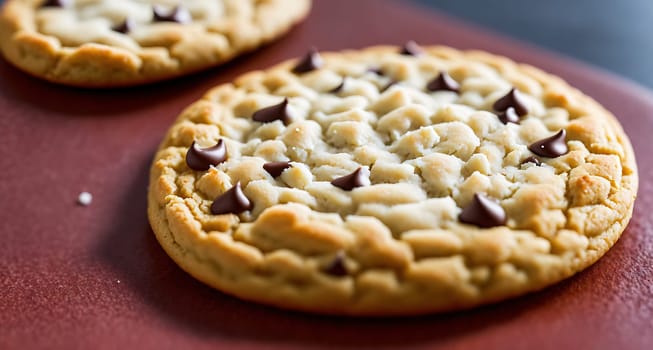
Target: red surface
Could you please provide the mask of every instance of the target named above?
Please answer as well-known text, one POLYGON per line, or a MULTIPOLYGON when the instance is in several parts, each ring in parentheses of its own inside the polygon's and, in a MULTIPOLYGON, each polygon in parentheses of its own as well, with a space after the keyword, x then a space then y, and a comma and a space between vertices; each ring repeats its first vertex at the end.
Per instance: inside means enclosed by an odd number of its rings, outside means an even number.
POLYGON ((116 91, 83 91, 51 85, 24 75, 0 60, 0 349, 57 348, 187 348, 198 349, 333 346, 352 348, 394 346, 458 349, 498 349, 517 348, 540 349, 648 349, 653 343, 653 159, 653 97, 647 92, 620 79, 524 45, 493 36, 432 13, 395 2, 372 0, 319 0, 309 20, 279 42, 228 66, 183 79, 147 87, 116 91), (288 57, 300 56, 312 44, 323 50, 361 47, 381 43, 401 44, 409 38, 425 44, 445 44, 461 48, 479 48, 506 55, 559 74, 603 103, 618 116, 636 147, 641 183, 633 220, 617 245, 599 263, 573 278, 541 292, 472 311, 416 318, 373 320, 322 317, 286 312, 241 302, 202 285, 177 268, 157 244, 146 219, 146 190, 149 162, 161 137, 178 113, 210 87, 252 69, 263 68, 288 57), (80 191, 92 191, 95 201, 87 208, 74 205, 80 191))

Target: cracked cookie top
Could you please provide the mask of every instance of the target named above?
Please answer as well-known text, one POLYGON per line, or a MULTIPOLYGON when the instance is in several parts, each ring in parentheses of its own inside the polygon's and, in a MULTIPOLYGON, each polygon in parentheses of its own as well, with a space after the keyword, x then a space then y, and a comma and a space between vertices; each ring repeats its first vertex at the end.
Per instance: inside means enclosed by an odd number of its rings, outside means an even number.
POLYGON ((187 271, 217 288, 240 297, 291 308, 330 313, 365 314, 407 314, 463 308, 542 288, 590 265, 616 241, 630 217, 637 187, 636 169, 630 144, 613 116, 595 102, 552 75, 484 52, 463 52, 443 47, 424 47, 409 42, 405 47, 379 47, 321 55, 313 50, 304 57, 240 77, 232 84, 221 85, 184 111, 164 140, 152 166, 149 212, 154 231, 167 252, 187 271))
POLYGON ((279 36, 307 14, 311 0, 71 0, 10 0, 4 5, 0 19, 0 37, 3 54, 14 64, 32 74, 60 83, 85 86, 106 86, 131 85, 165 79, 212 66, 227 61, 239 53, 253 49, 279 36))

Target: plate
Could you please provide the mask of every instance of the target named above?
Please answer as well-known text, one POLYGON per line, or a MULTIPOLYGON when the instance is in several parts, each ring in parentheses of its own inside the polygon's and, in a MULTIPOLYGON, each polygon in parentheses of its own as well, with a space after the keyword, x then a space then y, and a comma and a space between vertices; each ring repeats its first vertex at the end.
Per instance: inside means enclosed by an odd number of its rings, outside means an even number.
POLYGON ((317 0, 310 18, 282 40, 223 67, 166 83, 124 90, 93 91, 59 87, 25 75, 0 60, 0 228, 0 349, 60 348, 137 348, 248 349, 329 347, 420 347, 455 349, 558 349, 569 348, 644 349, 653 342, 653 154, 653 97, 648 91, 610 74, 399 1, 373 0, 317 0), (284 59, 302 55, 310 45, 326 51, 388 43, 399 45, 411 38, 423 44, 443 44, 461 48, 477 48, 505 55, 558 74, 602 103, 619 118, 633 142, 639 164, 640 190, 632 221, 616 246, 592 267, 574 277, 538 293, 465 312, 401 319, 353 319, 317 316, 282 311, 240 301, 210 289, 180 270, 159 247, 147 223, 146 196, 149 163, 161 138, 181 110, 213 86, 253 69, 265 68, 284 59), (77 195, 85 190, 94 195, 89 207, 76 206, 77 195))

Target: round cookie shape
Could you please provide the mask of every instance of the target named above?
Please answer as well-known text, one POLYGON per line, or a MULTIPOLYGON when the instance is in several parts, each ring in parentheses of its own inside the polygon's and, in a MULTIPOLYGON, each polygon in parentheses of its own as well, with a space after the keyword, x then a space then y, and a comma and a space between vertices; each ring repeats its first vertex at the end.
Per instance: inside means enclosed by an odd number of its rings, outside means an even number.
POLYGON ((42 1, 7 0, 0 11, 0 50, 7 60, 17 67, 32 75, 57 83, 83 87, 119 87, 149 83, 184 75, 224 63, 245 52, 250 51, 281 36, 307 15, 311 5, 311 0, 196 0, 174 1, 146 0, 92 0, 42 1))
POLYGON ((240 298, 284 308, 320 313, 351 315, 411 315, 462 309, 513 297, 544 288, 570 276, 594 263, 617 241, 631 217, 638 184, 636 165, 630 142, 612 113, 562 80, 530 66, 484 52, 420 46, 412 42, 404 47, 384 46, 330 53, 309 53, 266 70, 251 72, 213 89, 183 112, 162 141, 151 168, 148 208, 149 221, 161 245, 179 266, 206 284, 240 298), (213 146, 221 139, 229 153, 226 160, 196 171, 188 166, 185 156, 194 144, 213 146), (510 109, 514 121, 506 122, 502 113, 510 109))

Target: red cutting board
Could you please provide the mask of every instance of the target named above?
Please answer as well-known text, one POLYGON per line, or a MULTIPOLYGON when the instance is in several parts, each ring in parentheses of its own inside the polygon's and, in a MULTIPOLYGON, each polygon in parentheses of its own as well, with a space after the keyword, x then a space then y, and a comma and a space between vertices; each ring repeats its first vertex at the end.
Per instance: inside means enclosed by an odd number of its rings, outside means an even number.
POLYGON ((241 349, 330 347, 365 348, 390 347, 460 349, 650 349, 653 341, 653 102, 652 94, 619 78, 523 44, 511 41, 403 2, 382 0, 318 0, 309 19, 280 41, 224 67, 166 83, 124 90, 88 91, 60 87, 31 78, 0 60, 0 323, 0 349, 60 348, 65 349, 140 348, 241 349), (423 44, 445 44, 460 48, 478 48, 505 55, 558 74, 600 101, 620 118, 636 149, 641 185, 633 219, 617 245, 593 267, 560 284, 535 294, 465 312, 401 319, 350 319, 291 313, 239 301, 202 285, 180 270, 159 247, 149 227, 146 215, 146 190, 150 160, 161 137, 182 108, 198 98, 209 88, 253 69, 264 68, 282 60, 303 54, 310 45, 325 50, 363 47, 374 44, 401 44, 411 38, 423 44), (75 205, 77 195, 82 191, 90 191, 95 199, 89 208, 75 205))

